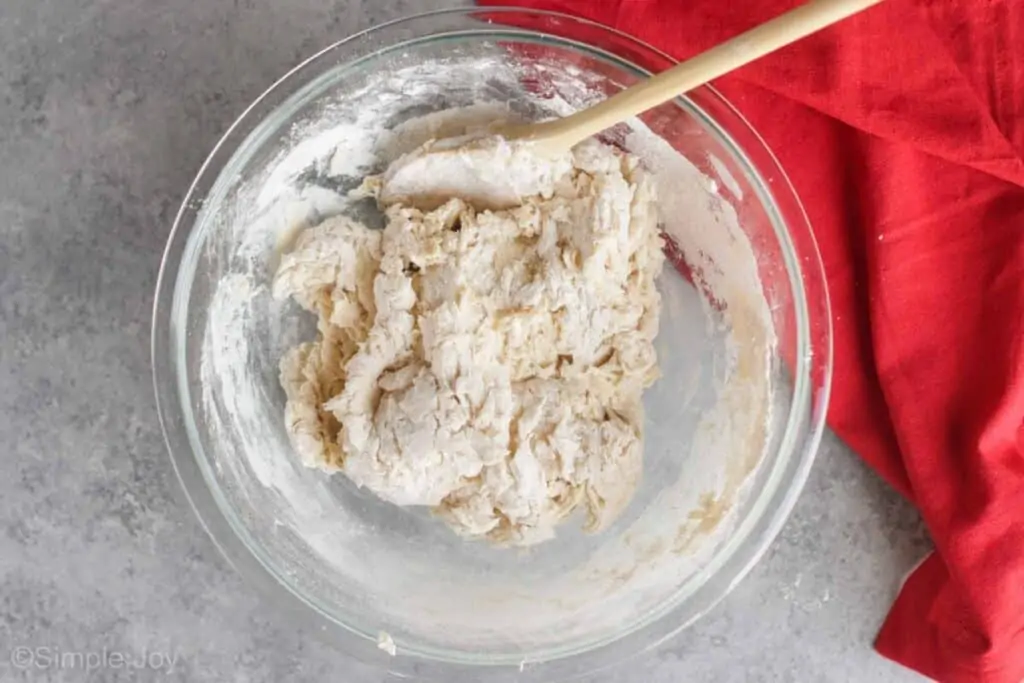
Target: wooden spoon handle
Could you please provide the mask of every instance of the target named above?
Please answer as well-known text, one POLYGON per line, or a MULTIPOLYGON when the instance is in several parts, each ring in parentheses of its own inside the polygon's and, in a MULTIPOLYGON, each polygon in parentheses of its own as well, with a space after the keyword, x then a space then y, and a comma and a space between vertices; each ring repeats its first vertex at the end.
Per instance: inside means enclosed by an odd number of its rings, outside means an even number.
POLYGON ((533 140, 552 150, 567 150, 587 138, 751 62, 767 54, 878 3, 883 0, 813 0, 712 48, 655 76, 629 88, 594 106, 564 118, 541 123, 514 127, 505 132, 506 137, 533 140))

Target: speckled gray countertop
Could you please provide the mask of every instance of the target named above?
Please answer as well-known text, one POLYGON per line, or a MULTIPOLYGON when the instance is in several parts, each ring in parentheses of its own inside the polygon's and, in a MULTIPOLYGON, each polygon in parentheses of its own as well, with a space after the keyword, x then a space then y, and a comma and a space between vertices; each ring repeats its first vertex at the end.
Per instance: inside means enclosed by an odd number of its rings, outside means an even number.
MULTIPOLYGON (((0 680, 323 681, 374 683, 384 679, 315 640, 248 588, 220 557, 182 497, 159 431, 149 376, 149 316, 159 260, 179 200, 214 142, 246 105, 287 69, 328 43, 380 21, 443 5, 429 0, 3 0, 0 4, 0 551, 0 680)), ((595 682, 872 681, 877 683, 921 680, 874 654, 869 646, 902 577, 929 549, 918 516, 835 438, 829 435, 795 513, 761 564, 713 613, 660 650, 590 680, 595 682)))

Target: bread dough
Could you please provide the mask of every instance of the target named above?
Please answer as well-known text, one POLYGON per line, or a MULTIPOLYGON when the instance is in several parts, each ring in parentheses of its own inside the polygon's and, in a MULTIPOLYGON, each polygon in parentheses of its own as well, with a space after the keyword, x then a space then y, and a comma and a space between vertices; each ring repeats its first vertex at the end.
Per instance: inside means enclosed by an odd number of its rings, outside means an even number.
MULTIPOLYGON (((538 181, 515 184, 527 191, 495 202, 454 196, 433 209, 417 208, 413 190, 389 191, 388 176, 368 179, 363 187, 388 200, 386 229, 377 232, 341 215, 304 231, 280 264, 273 287, 276 298, 290 297, 318 316, 318 339, 291 349, 281 361, 281 381, 287 395, 286 428, 304 464, 343 474, 385 500, 404 506, 428 506, 459 534, 503 544, 528 545, 553 537, 556 525, 580 507, 586 511, 585 530, 601 530, 625 508, 637 487, 642 467, 642 393, 658 376, 654 347, 660 306, 655 280, 663 261, 652 184, 636 159, 592 140, 558 159, 532 158, 538 181), (497 211, 480 208, 487 205, 514 205, 497 211)), ((484 156, 471 163, 494 168, 484 156)))

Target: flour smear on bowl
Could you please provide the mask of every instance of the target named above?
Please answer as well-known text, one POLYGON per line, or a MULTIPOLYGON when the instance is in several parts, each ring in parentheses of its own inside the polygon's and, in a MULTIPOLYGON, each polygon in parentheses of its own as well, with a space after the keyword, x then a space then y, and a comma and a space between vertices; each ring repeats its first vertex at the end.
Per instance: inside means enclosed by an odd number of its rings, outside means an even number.
MULTIPOLYGON (((218 475, 231 480, 233 499, 259 501, 260 509, 273 508, 274 525, 287 534, 282 546, 300 568, 312 554, 335 569, 337 579, 383 595, 408 578, 400 550, 384 549, 371 560, 365 551, 378 529, 361 511, 371 503, 340 505, 337 491, 323 473, 309 473, 283 436, 283 392, 275 394, 268 377, 288 350, 314 338, 315 326, 294 304, 271 297, 272 276, 302 231, 332 217, 369 223, 381 220, 373 201, 351 193, 366 176, 380 172, 394 159, 428 140, 456 136, 477 125, 512 116, 565 115, 605 96, 589 86, 586 75, 571 68, 533 64, 531 78, 545 77, 551 87, 531 98, 532 111, 514 111, 493 101, 495 81, 511 88, 522 76, 499 55, 423 63, 369 76, 361 96, 326 97, 319 116, 291 130, 289 146, 232 194, 229 208, 208 221, 207 251, 225 265, 208 317, 202 348, 199 401, 212 429, 226 444, 213 463, 218 475), (439 95, 457 84, 479 82, 479 101, 452 105, 439 95)), ((427 633, 443 617, 449 636, 462 644, 487 646, 497 634, 531 644, 556 621, 569 637, 598 626, 614 629, 622 616, 657 610, 666 596, 704 565, 735 526, 734 511, 748 493, 744 487, 762 459, 773 429, 771 372, 776 344, 771 315, 759 278, 757 259, 730 203, 718 195, 718 185, 639 120, 611 133, 611 141, 639 158, 657 193, 662 234, 684 261, 692 284, 669 267, 657 282, 666 312, 698 291, 702 315, 673 325, 702 326, 701 334, 723 340, 708 380, 675 374, 654 385, 644 397, 681 412, 704 384, 712 384, 711 396, 696 420, 689 453, 679 456, 687 465, 671 481, 659 481, 642 503, 633 506, 590 546, 574 540, 579 551, 556 562, 563 570, 537 590, 541 599, 516 602, 497 585, 452 585, 462 596, 502 606, 505 624, 485 624, 477 613, 454 614, 445 596, 411 594, 398 604, 382 604, 383 623, 365 629, 375 637, 381 625, 400 642, 404 634, 427 633)), ((656 420, 647 426, 648 451, 653 440, 663 460, 672 460, 670 430, 656 420)), ((685 352, 663 324, 656 348, 662 362, 685 352)), ((424 557, 424 567, 438 558, 424 557)))

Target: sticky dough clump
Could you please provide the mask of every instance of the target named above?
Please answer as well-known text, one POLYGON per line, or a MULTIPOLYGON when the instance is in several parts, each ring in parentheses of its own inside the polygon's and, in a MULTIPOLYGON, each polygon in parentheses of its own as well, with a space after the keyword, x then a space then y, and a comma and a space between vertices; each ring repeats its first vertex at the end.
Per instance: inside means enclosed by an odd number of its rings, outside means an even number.
MULTIPOLYGON (((638 484, 642 467, 642 393, 658 376, 654 342, 661 303, 654 284, 663 262, 652 183, 636 159, 597 142, 587 142, 560 158, 529 158, 515 149, 521 172, 539 174, 525 180, 496 172, 502 154, 452 155, 461 173, 480 167, 479 176, 510 179, 489 201, 486 187, 438 203, 438 193, 418 192, 409 156, 366 184, 386 205, 387 227, 379 232, 339 215, 305 231, 283 258, 274 281, 274 296, 291 298, 318 316, 318 339, 291 349, 281 361, 281 380, 287 394, 286 427, 304 464, 339 473, 398 506, 428 506, 459 534, 503 544, 528 545, 553 537, 556 525, 580 507, 586 510, 588 532, 602 529, 626 507, 638 484)), ((444 178, 443 158, 430 158, 434 178, 444 178)))

